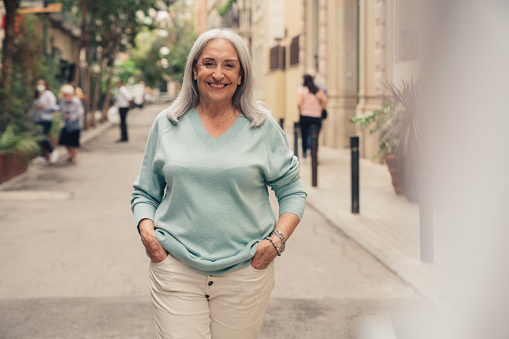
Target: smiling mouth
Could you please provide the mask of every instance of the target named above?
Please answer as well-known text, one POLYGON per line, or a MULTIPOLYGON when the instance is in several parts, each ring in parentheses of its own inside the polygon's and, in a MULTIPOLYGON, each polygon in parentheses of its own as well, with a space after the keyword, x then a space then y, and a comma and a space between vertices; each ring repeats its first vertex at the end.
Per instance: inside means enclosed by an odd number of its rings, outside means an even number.
POLYGON ((211 87, 220 89, 225 87, 229 84, 218 84, 208 83, 211 87))

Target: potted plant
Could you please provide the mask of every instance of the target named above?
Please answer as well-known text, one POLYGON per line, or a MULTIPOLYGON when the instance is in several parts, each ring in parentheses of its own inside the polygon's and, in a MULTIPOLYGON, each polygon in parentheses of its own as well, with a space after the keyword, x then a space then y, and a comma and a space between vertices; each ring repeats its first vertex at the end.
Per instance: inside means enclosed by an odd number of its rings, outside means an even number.
POLYGON ((8 125, 5 131, 0 136, 0 183, 4 182, 13 177, 26 171, 28 162, 34 157, 40 153, 40 148, 37 142, 40 139, 26 132, 17 132, 13 125, 8 125))
POLYGON ((417 172, 420 147, 420 132, 419 114, 421 110, 420 93, 420 83, 412 79, 408 81, 402 81, 399 87, 389 83, 384 84, 389 94, 386 99, 383 108, 364 114, 366 115, 351 117, 350 122, 359 124, 362 129, 372 125, 370 133, 378 133, 379 150, 377 156, 383 158, 387 164, 391 173, 393 183, 396 193, 403 193, 409 200, 414 201, 418 200, 417 172))

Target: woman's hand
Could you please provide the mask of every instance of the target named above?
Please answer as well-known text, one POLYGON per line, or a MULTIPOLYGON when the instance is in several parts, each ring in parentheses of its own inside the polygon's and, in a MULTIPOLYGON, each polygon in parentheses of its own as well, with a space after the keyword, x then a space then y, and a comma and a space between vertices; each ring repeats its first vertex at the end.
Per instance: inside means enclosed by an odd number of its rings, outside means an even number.
POLYGON ((256 252, 254 256, 251 261, 251 266, 258 270, 262 270, 268 267, 268 266, 277 256, 277 251, 269 240, 264 240, 259 242, 258 243, 256 252))
POLYGON ((147 251, 153 263, 157 263, 162 262, 168 255, 166 251, 162 246, 157 239, 155 235, 155 231, 153 221, 149 219, 143 219, 139 224, 139 228, 140 232, 141 240, 147 251))

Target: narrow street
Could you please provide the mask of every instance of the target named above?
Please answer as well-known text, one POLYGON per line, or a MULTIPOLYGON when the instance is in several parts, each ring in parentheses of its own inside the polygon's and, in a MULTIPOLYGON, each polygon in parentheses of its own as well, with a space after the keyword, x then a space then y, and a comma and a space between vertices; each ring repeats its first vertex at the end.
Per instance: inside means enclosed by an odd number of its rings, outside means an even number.
MULTIPOLYGON (((133 182, 139 169, 148 131, 155 116, 163 107, 154 105, 128 113, 129 143, 115 143, 121 131, 114 126, 83 146, 78 153, 78 166, 64 165, 64 153, 58 165, 32 168, 22 177, 0 187, 0 338, 66 338, 155 338, 155 333, 148 287, 148 261, 134 225, 129 202, 133 182)), ((350 239, 312 208, 307 208, 302 222, 288 243, 286 252, 276 262, 277 280, 261 335, 262 339, 374 338, 362 333, 366 319, 377 319, 386 324, 393 324, 399 338, 405 338, 401 320, 407 307, 424 303, 421 297, 403 281, 350 239)))

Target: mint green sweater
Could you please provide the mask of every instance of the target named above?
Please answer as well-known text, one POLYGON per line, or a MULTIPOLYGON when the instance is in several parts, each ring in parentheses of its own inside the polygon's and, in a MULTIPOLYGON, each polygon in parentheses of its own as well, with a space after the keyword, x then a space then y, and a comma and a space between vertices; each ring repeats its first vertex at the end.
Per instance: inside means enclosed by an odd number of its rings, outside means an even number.
POLYGON ((217 275, 246 267, 255 253, 257 243, 267 237, 274 229, 276 221, 269 202, 268 186, 273 189, 279 203, 279 215, 289 212, 301 218, 303 214, 306 194, 300 175, 297 159, 289 149, 286 136, 272 116, 268 115, 261 127, 250 127, 250 122, 242 113, 224 134, 214 140, 206 130, 194 108, 179 118, 179 124, 173 124, 166 115, 166 110, 160 113, 153 124, 148 140, 140 172, 133 186, 134 190, 131 197, 131 205, 137 226, 145 217, 154 221, 157 239, 168 252, 195 270, 210 275, 217 275))

